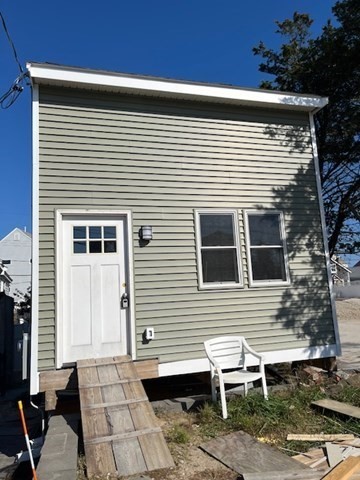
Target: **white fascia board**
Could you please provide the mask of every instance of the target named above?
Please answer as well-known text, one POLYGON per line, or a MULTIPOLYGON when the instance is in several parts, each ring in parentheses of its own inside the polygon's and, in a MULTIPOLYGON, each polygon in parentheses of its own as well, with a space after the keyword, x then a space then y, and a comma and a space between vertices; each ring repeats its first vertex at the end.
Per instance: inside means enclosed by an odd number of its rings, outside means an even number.
POLYGON ((189 100, 202 101, 259 107, 278 108, 311 112, 321 110, 328 102, 328 98, 312 95, 296 94, 255 89, 246 89, 237 87, 196 83, 165 79, 125 75, 120 73, 98 71, 51 65, 28 63, 27 67, 33 82, 38 84, 64 86, 79 88, 85 88, 116 92, 189 100))
MULTIPOLYGON (((325 346, 303 348, 299 348, 283 350, 279 350, 270 352, 261 352, 264 356, 264 364, 271 364, 307 360, 319 358, 325 358, 332 357, 337 355, 337 345, 323 345, 325 346)), ((181 361, 165 363, 159 365, 159 377, 202 372, 209 371, 209 362, 207 358, 202 358, 198 359, 186 360, 181 361)), ((258 363, 255 358, 249 355, 248 360, 248 366, 254 366, 258 363)))

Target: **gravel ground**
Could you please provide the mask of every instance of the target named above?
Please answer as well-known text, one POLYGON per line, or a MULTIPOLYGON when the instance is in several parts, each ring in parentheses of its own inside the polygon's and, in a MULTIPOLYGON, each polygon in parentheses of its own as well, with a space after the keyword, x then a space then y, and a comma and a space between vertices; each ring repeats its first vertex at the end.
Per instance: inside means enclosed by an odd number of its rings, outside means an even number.
POLYGON ((339 368, 349 370, 356 370, 360 371, 360 299, 356 298, 351 299, 339 300, 336 302, 340 339, 342 350, 342 355, 338 359, 338 364, 339 368))

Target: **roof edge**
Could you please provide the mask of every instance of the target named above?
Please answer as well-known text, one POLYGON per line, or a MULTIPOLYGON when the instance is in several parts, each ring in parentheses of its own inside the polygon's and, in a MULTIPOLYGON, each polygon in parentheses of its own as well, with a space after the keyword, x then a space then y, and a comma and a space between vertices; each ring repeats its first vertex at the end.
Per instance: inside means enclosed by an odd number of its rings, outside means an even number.
POLYGON ((259 89, 251 89, 228 85, 192 82, 165 78, 126 74, 117 72, 89 69, 44 63, 28 62, 27 67, 33 84, 44 85, 64 86, 77 88, 94 89, 105 91, 188 100, 273 108, 314 112, 324 107, 328 102, 328 98, 315 95, 299 94, 259 89))

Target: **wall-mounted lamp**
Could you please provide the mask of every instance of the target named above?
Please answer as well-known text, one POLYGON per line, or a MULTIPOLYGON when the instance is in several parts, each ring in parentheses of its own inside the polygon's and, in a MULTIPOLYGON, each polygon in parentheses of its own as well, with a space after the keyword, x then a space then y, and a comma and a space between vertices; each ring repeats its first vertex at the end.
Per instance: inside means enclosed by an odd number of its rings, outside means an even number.
POLYGON ((153 238, 152 226, 141 226, 139 230, 139 236, 141 240, 148 241, 152 240, 153 238))

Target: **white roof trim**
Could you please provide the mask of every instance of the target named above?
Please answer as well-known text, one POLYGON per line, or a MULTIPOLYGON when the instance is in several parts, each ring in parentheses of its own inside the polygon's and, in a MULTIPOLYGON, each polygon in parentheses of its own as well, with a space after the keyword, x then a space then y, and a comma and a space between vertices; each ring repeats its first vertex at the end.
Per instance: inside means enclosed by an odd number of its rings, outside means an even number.
POLYGON ((312 95, 308 95, 279 92, 256 89, 246 89, 238 87, 212 84, 188 82, 168 79, 130 75, 121 73, 45 64, 34 63, 30 62, 27 66, 32 82, 36 84, 75 87, 133 94, 171 98, 232 104, 305 111, 309 112, 323 108, 328 102, 328 98, 312 95))

